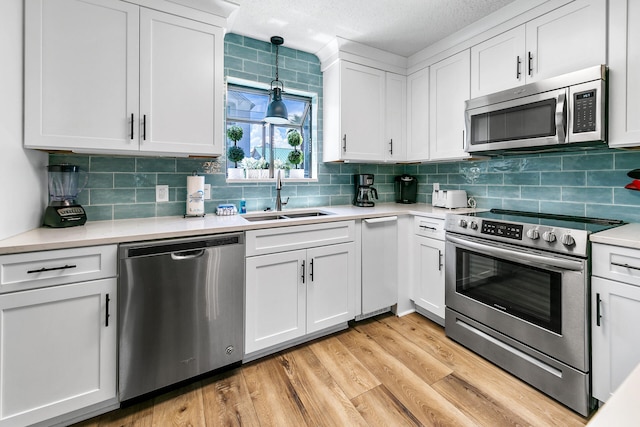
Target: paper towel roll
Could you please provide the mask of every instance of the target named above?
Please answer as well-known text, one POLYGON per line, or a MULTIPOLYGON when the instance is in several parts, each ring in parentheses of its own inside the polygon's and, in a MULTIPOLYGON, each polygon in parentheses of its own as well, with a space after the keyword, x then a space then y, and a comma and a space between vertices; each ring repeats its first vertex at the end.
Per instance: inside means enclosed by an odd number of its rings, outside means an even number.
POLYGON ((189 215, 204 215, 204 176, 187 176, 187 191, 186 214, 189 215))

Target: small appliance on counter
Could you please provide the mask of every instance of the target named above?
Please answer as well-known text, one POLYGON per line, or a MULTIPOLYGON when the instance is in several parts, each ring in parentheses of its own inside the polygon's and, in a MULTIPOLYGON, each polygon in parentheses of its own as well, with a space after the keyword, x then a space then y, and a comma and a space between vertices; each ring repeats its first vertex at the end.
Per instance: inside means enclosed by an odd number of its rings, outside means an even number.
POLYGON ((404 204, 416 203, 418 182, 416 177, 406 174, 395 177, 395 199, 397 203, 406 203, 404 204))
POLYGON ((84 173, 85 181, 80 188, 79 183, 81 172, 79 166, 68 164, 48 165, 48 174, 49 204, 45 211, 43 223, 44 226, 55 228, 60 228, 84 225, 87 220, 86 213, 82 206, 76 202, 77 197, 84 187, 89 176, 84 173))
POLYGON ((433 185, 432 204, 435 207, 440 207, 450 209, 467 207, 467 194, 465 190, 440 190, 438 182, 433 185))
POLYGON ((355 174, 354 176, 355 194, 353 204, 360 207, 373 207, 375 204, 372 199, 378 199, 377 190, 372 186, 374 182, 374 174, 355 174))

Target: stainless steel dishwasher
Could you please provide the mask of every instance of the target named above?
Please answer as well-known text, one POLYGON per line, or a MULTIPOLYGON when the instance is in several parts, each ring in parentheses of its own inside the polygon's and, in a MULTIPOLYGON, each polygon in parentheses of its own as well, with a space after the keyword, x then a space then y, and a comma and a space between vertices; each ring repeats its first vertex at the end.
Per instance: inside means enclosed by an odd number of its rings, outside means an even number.
POLYGON ((120 279, 119 286, 119 398, 124 401, 240 361, 243 356, 244 330, 244 233, 230 233, 196 238, 178 239, 120 245, 119 256, 120 279))

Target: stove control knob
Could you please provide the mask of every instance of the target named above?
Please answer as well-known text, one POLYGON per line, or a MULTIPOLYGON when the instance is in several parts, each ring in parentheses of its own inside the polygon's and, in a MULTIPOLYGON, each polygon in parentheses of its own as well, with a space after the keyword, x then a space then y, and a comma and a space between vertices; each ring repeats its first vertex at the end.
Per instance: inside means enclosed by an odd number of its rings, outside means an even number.
POLYGON ((556 240, 556 236, 553 232, 549 231, 545 231, 547 232, 544 232, 542 238, 547 242, 551 243, 555 241, 556 240))
POLYGON ((563 236, 562 234, 561 240, 562 244, 569 247, 575 245, 575 241, 573 237, 569 234, 564 234, 563 236))
POLYGON ((467 226, 467 221, 464 219, 460 219, 458 223, 459 226, 463 228, 466 228, 467 226))
POLYGON ((529 229, 526 234, 527 236, 528 237, 533 240, 537 240, 539 237, 539 233, 537 229, 529 229))
POLYGON ((476 221, 471 221, 469 225, 469 226, 472 230, 476 230, 478 229, 478 225, 476 221))

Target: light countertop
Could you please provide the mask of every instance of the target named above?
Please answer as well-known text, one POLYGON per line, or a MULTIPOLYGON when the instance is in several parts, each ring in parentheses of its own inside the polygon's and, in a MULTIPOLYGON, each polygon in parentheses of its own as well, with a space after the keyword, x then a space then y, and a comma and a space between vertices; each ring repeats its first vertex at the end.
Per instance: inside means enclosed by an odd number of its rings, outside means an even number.
POLYGON ((452 210, 433 207, 429 204, 405 204, 387 203, 365 208, 348 205, 342 206, 321 207, 305 209, 285 210, 281 213, 320 210, 333 213, 327 216, 253 222, 244 219, 242 215, 218 216, 212 213, 202 217, 184 218, 180 216, 131 219, 107 221, 90 221, 82 226, 56 229, 41 227, 0 241, 0 254, 5 254, 98 245, 192 236, 266 228, 387 216, 388 215, 422 215, 444 219, 447 213, 460 213, 474 211, 466 208, 452 210))
POLYGON ((589 238, 592 242, 624 247, 640 249, 640 223, 633 223, 592 234, 589 238))

